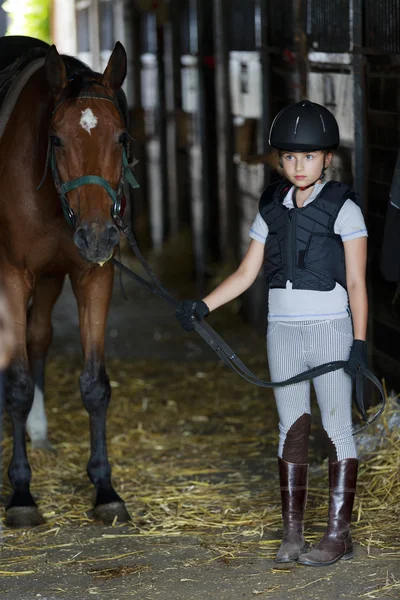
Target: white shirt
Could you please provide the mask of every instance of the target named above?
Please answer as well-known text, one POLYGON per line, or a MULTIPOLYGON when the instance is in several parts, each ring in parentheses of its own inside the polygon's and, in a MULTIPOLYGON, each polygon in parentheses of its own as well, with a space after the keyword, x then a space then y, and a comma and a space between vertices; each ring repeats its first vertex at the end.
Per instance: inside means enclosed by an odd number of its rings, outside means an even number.
MULTIPOLYGON (((347 292, 338 282, 332 291, 298 290, 292 288, 292 282, 286 281, 286 288, 274 288, 269 290, 268 315, 268 321, 286 321, 321 320, 337 318, 343 318, 349 315, 349 305, 347 292)), ((340 236, 343 242, 368 235, 364 219, 360 208, 349 198, 343 205, 337 216, 334 227, 334 232, 340 236)), ((259 212, 258 213, 249 232, 250 237, 265 244, 268 234, 268 226, 259 212)), ((303 208, 311 203, 321 191, 325 183, 315 185, 313 191, 304 203, 303 208)), ((283 199, 283 205, 289 209, 294 208, 293 199, 294 185, 283 199)))

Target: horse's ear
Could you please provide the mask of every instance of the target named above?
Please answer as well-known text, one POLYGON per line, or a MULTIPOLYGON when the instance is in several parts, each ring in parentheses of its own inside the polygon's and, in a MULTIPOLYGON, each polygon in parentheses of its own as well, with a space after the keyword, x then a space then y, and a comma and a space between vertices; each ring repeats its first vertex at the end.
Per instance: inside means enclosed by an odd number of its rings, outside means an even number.
POLYGON ((50 87, 57 96, 68 84, 68 78, 65 64, 58 52, 55 45, 52 45, 47 52, 45 60, 45 72, 47 81, 50 87))
POLYGON ((127 72, 127 57, 126 52, 123 46, 120 42, 116 42, 115 46, 102 77, 104 84, 114 91, 120 89, 125 79, 127 72))

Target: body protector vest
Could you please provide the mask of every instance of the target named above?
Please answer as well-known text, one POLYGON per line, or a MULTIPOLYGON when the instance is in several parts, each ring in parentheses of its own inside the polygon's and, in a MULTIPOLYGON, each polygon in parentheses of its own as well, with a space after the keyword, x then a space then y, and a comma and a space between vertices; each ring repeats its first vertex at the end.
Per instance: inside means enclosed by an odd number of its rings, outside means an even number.
POLYGON ((340 235, 335 234, 334 226, 338 213, 347 199, 357 202, 356 193, 345 184, 334 181, 327 182, 314 200, 305 207, 289 209, 283 205, 283 200, 292 185, 286 179, 268 186, 260 197, 259 212, 268 226, 268 233, 264 253, 264 272, 269 288, 285 288, 287 280, 291 281, 293 289, 324 291, 332 291, 337 283, 347 290, 344 249, 340 235))

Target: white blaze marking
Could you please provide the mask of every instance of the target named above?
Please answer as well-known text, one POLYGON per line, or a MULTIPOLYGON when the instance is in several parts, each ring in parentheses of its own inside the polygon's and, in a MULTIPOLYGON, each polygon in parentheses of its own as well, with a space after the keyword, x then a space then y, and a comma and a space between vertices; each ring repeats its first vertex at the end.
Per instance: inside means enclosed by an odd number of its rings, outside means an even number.
POLYGON ((90 135, 91 133, 91 129, 96 127, 98 120, 90 108, 89 108, 82 111, 82 115, 80 120, 80 124, 84 130, 85 129, 90 135))

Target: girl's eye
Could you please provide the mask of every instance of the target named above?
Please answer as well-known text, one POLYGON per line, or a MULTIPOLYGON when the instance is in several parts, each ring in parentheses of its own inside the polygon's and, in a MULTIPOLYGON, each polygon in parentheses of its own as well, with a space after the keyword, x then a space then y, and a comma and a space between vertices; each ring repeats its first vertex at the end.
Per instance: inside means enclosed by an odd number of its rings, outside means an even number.
POLYGON ((293 159, 293 156, 291 155, 285 155, 285 159, 290 161, 291 160, 293 159))
POLYGON ((306 156, 307 160, 310 160, 314 158, 314 156, 312 155, 308 155, 306 156))

